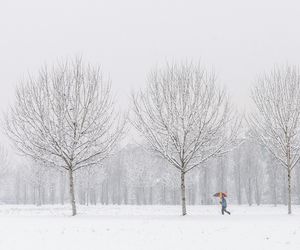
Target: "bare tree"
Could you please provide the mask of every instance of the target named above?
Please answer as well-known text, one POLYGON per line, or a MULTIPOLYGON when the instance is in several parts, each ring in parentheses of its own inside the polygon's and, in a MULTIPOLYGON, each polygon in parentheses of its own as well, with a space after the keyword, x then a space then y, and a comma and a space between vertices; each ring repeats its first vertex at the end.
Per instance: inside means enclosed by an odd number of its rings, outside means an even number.
POLYGON ((257 157, 254 152, 253 146, 249 141, 243 143, 243 149, 244 149, 242 157, 242 169, 241 167, 242 173, 242 183, 245 193, 247 201, 250 207, 253 203, 254 183, 254 167, 256 163, 256 158, 254 157, 257 157))
POLYGON ((299 160, 300 154, 300 129, 300 73, 298 67, 288 66, 283 67, 276 67, 268 74, 262 75, 257 81, 257 85, 252 92, 252 98, 255 104, 255 110, 251 115, 249 121, 253 135, 261 144, 265 146, 278 162, 286 169, 288 184, 287 188, 288 194, 288 214, 291 214, 291 176, 292 170, 296 165, 299 160))
POLYGON ((270 196, 271 202, 275 205, 273 206, 277 206, 278 200, 278 184, 280 176, 279 177, 278 169, 279 165, 277 160, 272 157, 274 156, 270 157, 269 157, 268 161, 267 170, 268 178, 268 182, 270 190, 270 196))
POLYGON ((236 196, 237 202, 240 206, 242 203, 242 158, 242 150, 241 145, 234 150, 232 155, 233 161, 233 167, 234 183, 236 196))
POLYGON ((223 156, 221 156, 216 159, 215 158, 215 162, 217 166, 217 171, 216 175, 217 179, 216 186, 218 188, 217 190, 227 191, 227 183, 228 169, 227 165, 228 167, 227 161, 228 163, 228 158, 223 156))
POLYGON ((254 185, 254 198, 257 205, 260 205, 262 201, 262 197, 264 190, 265 183, 266 169, 267 164, 264 157, 261 155, 259 155, 259 152, 263 152, 264 151, 260 148, 256 148, 256 156, 254 156, 256 160, 254 163, 254 169, 253 173, 254 175, 253 179, 254 185))
POLYGON ((3 146, 0 145, 0 180, 1 180, 6 177, 9 172, 9 166, 10 162, 9 164, 8 154, 6 150, 5 150, 3 146))
POLYGON ((20 152, 44 163, 48 166, 66 170, 69 174, 69 188, 72 207, 72 214, 76 215, 76 210, 74 190, 73 172, 81 168, 98 165, 108 156, 123 130, 123 123, 114 112, 110 83, 103 80, 100 68, 84 64, 80 58, 73 61, 65 61, 49 69, 45 67, 41 70, 36 78, 30 77, 17 88, 16 95, 16 102, 6 117, 6 132, 20 152))
POLYGON ((133 124, 136 128, 146 139, 151 149, 167 160, 176 168, 181 172, 181 187, 182 215, 186 215, 185 174, 197 167, 209 159, 222 153, 235 139, 237 126, 237 121, 232 111, 225 92, 218 89, 215 83, 216 79, 214 74, 208 72, 199 65, 195 65, 192 63, 180 64, 167 65, 165 69, 154 71, 149 75, 147 89, 133 96, 134 112, 133 124), (234 127, 229 126, 233 121, 234 127))
POLYGON ((198 175, 199 187, 199 188, 201 199, 200 203, 203 205, 204 204, 211 204, 212 200, 210 195, 209 195, 212 189, 212 181, 210 181, 214 178, 210 178, 213 176, 212 170, 213 169, 209 168, 209 163, 205 163, 201 169, 200 170, 198 175))

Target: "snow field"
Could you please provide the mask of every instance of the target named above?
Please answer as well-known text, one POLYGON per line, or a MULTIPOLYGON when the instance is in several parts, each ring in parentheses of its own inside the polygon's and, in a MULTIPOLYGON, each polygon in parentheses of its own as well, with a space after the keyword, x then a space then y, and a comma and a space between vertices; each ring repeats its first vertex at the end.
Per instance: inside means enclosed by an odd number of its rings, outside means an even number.
POLYGON ((220 215, 220 206, 188 206, 188 215, 184 217, 180 216, 181 206, 78 206, 79 215, 75 217, 70 216, 71 212, 69 206, 16 206, 0 205, 0 250, 94 250, 98 249, 111 250, 166 250, 170 249, 175 250, 215 250, 219 249, 226 250, 261 250, 265 249, 280 250, 300 250, 300 206, 293 206, 294 215, 287 215, 287 208, 283 206, 274 207, 265 205, 260 207, 236 206, 228 206, 233 215, 220 215))

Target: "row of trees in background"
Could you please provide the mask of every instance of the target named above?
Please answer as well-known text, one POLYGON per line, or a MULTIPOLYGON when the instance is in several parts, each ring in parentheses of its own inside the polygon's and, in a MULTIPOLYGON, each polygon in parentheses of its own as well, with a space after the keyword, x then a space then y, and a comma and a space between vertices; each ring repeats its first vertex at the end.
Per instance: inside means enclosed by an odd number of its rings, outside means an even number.
MULTIPOLYGON (((136 145, 127 145, 116 153, 100 168, 89 168, 78 170, 74 175, 76 201, 83 205, 108 204, 115 204, 152 205, 156 204, 165 205, 175 205, 180 204, 180 172, 170 166, 162 159, 155 156, 151 153, 136 145)), ((187 204, 194 205, 217 204, 218 200, 212 196, 217 190, 227 190, 230 204, 247 204, 251 205, 270 204, 288 204, 287 179, 285 171, 272 157, 268 152, 252 142, 246 142, 227 155, 210 161, 186 175, 186 182, 187 204)), ((31 162, 18 165, 15 169, 10 169, 0 181, 0 199, 2 203, 21 204, 65 204, 69 202, 68 187, 68 177, 64 171, 40 167, 31 162)), ((292 182, 292 195, 295 204, 300 204, 300 167, 293 169, 295 177, 292 182)))
POLYGON ((250 205, 255 200, 258 205, 269 196, 275 204, 280 199, 288 204, 288 212, 291 213, 292 184, 292 174, 299 160, 300 75, 298 69, 292 67, 276 68, 269 74, 260 77, 253 91, 253 98, 255 105, 255 112, 248 118, 241 138, 239 132, 242 122, 230 103, 225 90, 218 87, 214 73, 208 71, 199 64, 187 63, 168 65, 164 68, 154 70, 149 74, 146 89, 132 95, 133 106, 130 118, 131 123, 145 140, 140 146, 116 147, 118 142, 124 133, 126 120, 115 111, 109 82, 105 81, 99 68, 84 64, 81 59, 59 63, 50 69, 46 67, 41 70, 37 77, 31 77, 17 89, 15 104, 8 113, 5 120, 6 133, 12 140, 17 149, 27 157, 28 163, 16 170, 11 172, 16 184, 12 189, 16 195, 14 201, 19 202, 21 198, 39 204, 47 202, 56 203, 59 197, 60 203, 65 202, 65 191, 68 183, 69 196, 72 206, 72 215, 76 214, 75 196, 82 203, 93 203, 142 204, 165 203, 171 199, 173 204, 177 203, 180 196, 182 208, 182 216, 186 214, 186 196, 189 203, 212 203, 210 192, 235 190, 236 200, 239 205, 245 197, 250 205), (279 195, 278 183, 282 184, 286 193, 279 195), (287 175, 283 175, 277 166, 283 166, 287 171, 287 175), (281 179, 277 183, 278 175, 281 179))

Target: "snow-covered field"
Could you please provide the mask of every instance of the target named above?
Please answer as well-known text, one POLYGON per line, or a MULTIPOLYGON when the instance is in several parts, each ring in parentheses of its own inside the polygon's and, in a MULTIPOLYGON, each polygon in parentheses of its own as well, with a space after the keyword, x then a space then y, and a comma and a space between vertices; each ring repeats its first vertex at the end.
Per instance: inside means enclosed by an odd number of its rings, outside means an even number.
POLYGON ((109 250, 121 250, 125 249, 136 250, 178 250, 227 250, 261 250, 265 249, 300 250, 300 206, 293 206, 294 215, 288 216, 286 207, 282 206, 277 207, 269 206, 252 207, 244 206, 229 206, 232 216, 220 215, 219 206, 188 206, 188 215, 184 217, 180 216, 180 206, 92 206, 88 207, 80 206, 78 216, 71 217, 69 207, 55 206, 45 206, 41 207, 29 206, 16 206, 0 205, 0 250, 16 249, 21 250, 94 250, 98 249, 109 250))

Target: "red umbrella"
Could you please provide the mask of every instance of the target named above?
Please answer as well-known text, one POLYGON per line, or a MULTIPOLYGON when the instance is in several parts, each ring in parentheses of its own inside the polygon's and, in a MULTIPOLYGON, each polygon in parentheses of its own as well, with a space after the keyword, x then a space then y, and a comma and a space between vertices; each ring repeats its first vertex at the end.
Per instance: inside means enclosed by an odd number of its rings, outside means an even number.
POLYGON ((217 197, 221 197, 222 196, 227 197, 227 194, 223 192, 218 192, 216 193, 212 196, 217 197))

